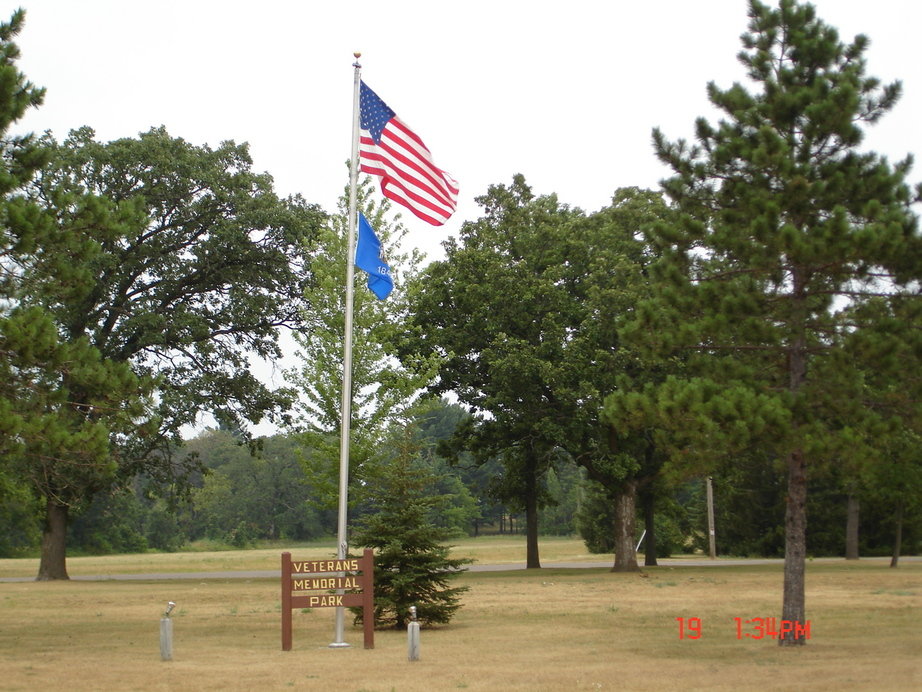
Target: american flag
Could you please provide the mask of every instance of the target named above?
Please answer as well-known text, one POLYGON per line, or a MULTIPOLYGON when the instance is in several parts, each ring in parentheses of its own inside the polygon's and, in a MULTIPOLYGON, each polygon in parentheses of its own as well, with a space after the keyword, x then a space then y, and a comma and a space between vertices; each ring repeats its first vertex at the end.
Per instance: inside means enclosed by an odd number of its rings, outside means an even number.
POLYGON ((436 166, 427 147, 363 81, 360 86, 360 171, 381 177, 381 191, 387 198, 406 207, 418 217, 433 225, 443 225, 454 211, 457 204, 458 184, 449 174, 436 166))

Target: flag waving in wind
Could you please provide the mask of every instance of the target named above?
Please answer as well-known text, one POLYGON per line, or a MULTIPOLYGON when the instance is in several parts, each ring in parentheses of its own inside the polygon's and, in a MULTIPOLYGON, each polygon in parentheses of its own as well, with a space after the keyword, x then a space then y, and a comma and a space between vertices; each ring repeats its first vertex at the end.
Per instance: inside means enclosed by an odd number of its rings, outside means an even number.
POLYGON ((457 206, 458 184, 448 173, 435 166, 430 152, 421 139, 402 122, 396 115, 365 83, 360 84, 360 171, 381 177, 381 191, 385 197, 406 207, 418 217, 433 225, 443 225, 457 206))
POLYGON ((390 275, 390 268, 381 256, 381 244, 374 231, 363 214, 359 213, 359 230, 356 248, 355 265, 368 273, 367 287, 381 300, 385 300, 393 288, 393 281, 390 275))

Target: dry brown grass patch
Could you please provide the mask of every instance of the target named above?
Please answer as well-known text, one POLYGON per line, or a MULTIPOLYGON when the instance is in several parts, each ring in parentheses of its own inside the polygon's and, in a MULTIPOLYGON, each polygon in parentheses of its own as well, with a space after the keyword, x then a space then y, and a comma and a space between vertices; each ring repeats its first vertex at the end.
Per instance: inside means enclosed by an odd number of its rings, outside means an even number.
POLYGON ((839 563, 808 566, 808 602, 812 639, 800 650, 781 649, 774 641, 737 640, 734 617, 768 617, 780 614, 780 567, 653 568, 643 576, 611 574, 607 569, 549 570, 467 574, 460 580, 471 587, 452 625, 422 632, 422 656, 419 662, 407 663, 405 632, 377 632, 375 650, 363 651, 359 628, 346 633, 354 648, 332 651, 333 611, 325 608, 295 615, 293 652, 281 652, 278 580, 186 580, 171 582, 0 583, 0 688, 7 690, 335 690, 660 690, 674 688, 697 690, 908 690, 920 686, 918 616, 922 598, 922 563, 908 562, 896 570, 865 561, 856 565, 839 563), (158 619, 167 600, 175 600, 173 662, 159 661, 158 619), (700 640, 679 640, 676 617, 701 617, 704 635, 700 640))

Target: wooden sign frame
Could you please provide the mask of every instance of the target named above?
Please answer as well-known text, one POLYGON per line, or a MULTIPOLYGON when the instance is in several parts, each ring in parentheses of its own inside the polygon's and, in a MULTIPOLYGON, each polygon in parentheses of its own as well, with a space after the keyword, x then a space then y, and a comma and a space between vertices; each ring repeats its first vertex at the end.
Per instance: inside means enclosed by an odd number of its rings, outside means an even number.
POLYGON ((337 607, 363 607, 364 649, 374 649, 374 559, 372 549, 366 548, 362 557, 341 559, 292 561, 290 552, 283 552, 281 556, 282 638, 282 651, 290 651, 292 647, 292 610, 296 608, 337 607))

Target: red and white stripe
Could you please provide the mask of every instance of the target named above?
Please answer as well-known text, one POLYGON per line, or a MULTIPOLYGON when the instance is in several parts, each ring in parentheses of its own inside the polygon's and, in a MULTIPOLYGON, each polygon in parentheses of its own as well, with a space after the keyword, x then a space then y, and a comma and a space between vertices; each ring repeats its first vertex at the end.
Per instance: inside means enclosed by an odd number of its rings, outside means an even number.
POLYGON ((430 152, 421 139, 394 115, 383 129, 380 143, 376 144, 367 130, 360 130, 360 171, 381 177, 381 189, 385 197, 408 208, 418 217, 433 225, 443 225, 456 209, 459 188, 452 176, 435 165, 430 152))

